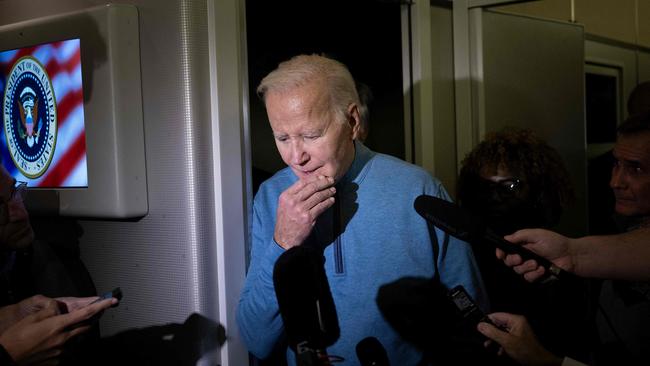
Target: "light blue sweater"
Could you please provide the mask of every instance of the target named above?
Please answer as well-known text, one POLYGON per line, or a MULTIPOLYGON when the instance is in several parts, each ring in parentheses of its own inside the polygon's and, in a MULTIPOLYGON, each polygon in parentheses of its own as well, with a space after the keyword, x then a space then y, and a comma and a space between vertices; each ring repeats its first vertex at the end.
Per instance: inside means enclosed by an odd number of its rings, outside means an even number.
MULTIPOLYGON (((373 152, 357 141, 355 158, 349 170, 337 185, 339 197, 343 233, 324 249, 325 269, 336 308, 341 333, 338 341, 327 349, 327 354, 345 357, 344 365, 359 365, 354 346, 365 337, 374 336, 383 344, 393 365, 416 365, 421 358, 421 354, 407 342, 403 341, 383 318, 375 302, 378 287, 406 276, 432 277, 435 271, 432 245, 438 245, 438 266, 441 282, 449 288, 462 284, 482 308, 486 309, 487 299, 469 244, 451 237, 438 229, 430 233, 427 223, 413 208, 414 199, 422 193, 448 199, 448 195, 439 181, 432 178, 425 170, 392 157, 373 152)), ((272 274, 275 261, 284 251, 273 239, 278 196, 298 179, 289 168, 285 168, 263 183, 254 200, 253 211, 251 261, 246 281, 237 310, 237 319, 242 337, 250 352, 259 358, 266 358, 283 335, 283 325, 274 290, 272 274)), ((295 364, 295 355, 289 350, 287 356, 290 365, 295 364)), ((322 214, 332 216, 331 209, 322 214)))

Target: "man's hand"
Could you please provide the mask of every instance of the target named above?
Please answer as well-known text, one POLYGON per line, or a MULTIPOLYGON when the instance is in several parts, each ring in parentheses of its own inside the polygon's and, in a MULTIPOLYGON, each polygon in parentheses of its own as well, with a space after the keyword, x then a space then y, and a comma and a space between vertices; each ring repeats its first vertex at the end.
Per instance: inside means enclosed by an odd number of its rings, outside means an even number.
MULTIPOLYGON (((575 265, 570 254, 569 240, 568 238, 554 232, 542 229, 523 229, 503 238, 513 243, 522 245, 533 252, 549 260, 558 267, 568 271, 573 271, 575 265)), ((504 262, 507 266, 512 267, 515 272, 521 275, 529 282, 533 282, 544 276, 545 269, 534 260, 529 260, 524 262, 520 256, 516 254, 507 254, 498 248, 495 255, 504 262)))
POLYGON ((526 319, 522 316, 505 313, 495 313, 487 315, 495 324, 506 331, 501 330, 493 325, 485 322, 480 322, 477 326, 478 331, 493 341, 497 342, 502 347, 499 351, 499 355, 506 353, 511 358, 522 365, 529 366, 560 366, 563 360, 548 351, 539 343, 526 319))
POLYGON ((90 325, 81 326, 76 328, 72 326, 85 320, 116 303, 117 299, 107 299, 64 314, 60 314, 58 301, 41 296, 34 300, 42 307, 31 314, 24 317, 0 334, 0 342, 16 363, 29 359, 37 354, 40 360, 57 356, 60 352, 61 347, 68 339, 88 330, 90 325))
POLYGON ((310 180, 299 180, 286 190, 279 197, 274 235, 274 240, 285 249, 301 245, 310 233, 317 219, 323 212, 334 204, 334 195, 336 191, 333 185, 335 180, 330 177, 318 176, 320 177, 310 180))

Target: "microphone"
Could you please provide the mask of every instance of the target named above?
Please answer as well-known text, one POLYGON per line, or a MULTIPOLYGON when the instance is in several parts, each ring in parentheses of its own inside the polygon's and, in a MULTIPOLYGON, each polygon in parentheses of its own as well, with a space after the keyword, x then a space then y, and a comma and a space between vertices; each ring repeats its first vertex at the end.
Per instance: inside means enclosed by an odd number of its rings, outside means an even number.
POLYGON ((280 313, 283 320, 289 346, 296 352, 296 364, 302 366, 329 365, 329 357, 324 349, 338 339, 340 332, 336 310, 324 268, 324 259, 322 252, 312 247, 303 245, 290 248, 277 259, 273 273, 273 280, 280 313))
POLYGON ((361 366, 390 366, 387 354, 385 349, 376 337, 366 337, 357 344, 356 349, 356 353, 361 366))
POLYGON ((554 280, 572 277, 571 273, 565 271, 545 258, 519 245, 511 243, 504 239, 489 228, 477 217, 453 203, 436 197, 425 195, 419 195, 414 202, 414 208, 421 216, 442 230, 451 235, 465 241, 471 242, 479 240, 484 240, 507 253, 520 255, 524 261, 533 259, 546 270, 546 280, 554 280))

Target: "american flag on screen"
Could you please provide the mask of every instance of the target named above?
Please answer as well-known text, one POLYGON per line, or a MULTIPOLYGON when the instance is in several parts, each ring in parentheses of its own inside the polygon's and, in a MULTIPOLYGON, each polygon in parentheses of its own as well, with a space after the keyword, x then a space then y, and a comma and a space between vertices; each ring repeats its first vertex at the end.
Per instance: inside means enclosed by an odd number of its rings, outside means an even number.
POLYGON ((80 47, 80 39, 73 39, 0 52, 0 91, 2 91, 2 118, 4 133, 0 134, 0 147, 3 166, 19 181, 28 181, 28 187, 88 187, 80 47))

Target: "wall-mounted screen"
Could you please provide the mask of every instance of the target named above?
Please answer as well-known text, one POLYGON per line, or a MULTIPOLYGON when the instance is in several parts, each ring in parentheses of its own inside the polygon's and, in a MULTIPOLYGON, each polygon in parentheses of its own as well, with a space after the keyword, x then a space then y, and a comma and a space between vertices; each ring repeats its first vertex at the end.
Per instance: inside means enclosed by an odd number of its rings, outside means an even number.
POLYGON ((148 207, 145 148, 140 69, 139 20, 137 7, 124 4, 108 4, 76 11, 5 24, 0 15, 0 100, 3 125, 0 132, 0 162, 19 181, 27 182, 26 206, 32 215, 55 215, 97 218, 138 218, 147 214, 148 207))
POLYGON ((88 183, 84 113, 81 53, 79 39, 71 39, 9 50, 0 51, 0 89, 3 97, 2 102, 3 129, 4 133, 0 134, 0 150, 3 165, 17 181, 26 181, 30 187, 58 188, 63 187, 86 188, 88 183))

